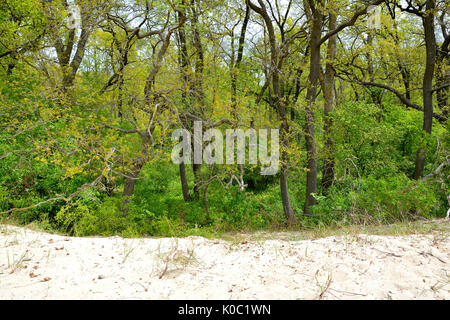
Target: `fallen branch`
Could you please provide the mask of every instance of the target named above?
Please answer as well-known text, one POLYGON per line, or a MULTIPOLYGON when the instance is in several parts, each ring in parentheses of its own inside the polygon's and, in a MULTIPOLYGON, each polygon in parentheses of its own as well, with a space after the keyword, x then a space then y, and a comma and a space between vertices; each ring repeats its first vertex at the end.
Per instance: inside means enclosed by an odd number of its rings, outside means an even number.
MULTIPOLYGON (((92 182, 91 183, 87 183, 78 188, 76 192, 73 193, 67 197, 62 197, 62 196, 46 200, 28 207, 20 208, 13 208, 9 210, 4 212, 0 212, 0 215, 13 213, 14 212, 21 212, 36 208, 43 205, 51 202, 62 201, 68 203, 72 201, 76 197, 85 190, 89 188, 94 187, 99 184, 103 177, 107 175, 111 170, 110 166, 108 164, 103 173, 92 182)), ((115 148, 107 155, 106 159, 106 163, 116 150, 115 148)))
POLYGON ((13 208, 9 210, 4 212, 0 212, 0 215, 13 213, 14 212, 21 212, 36 208, 48 203, 53 202, 59 201, 63 201, 67 203, 71 201, 82 192, 87 189, 87 188, 96 186, 101 180, 103 177, 103 175, 100 175, 99 177, 92 182, 91 183, 87 183, 80 187, 76 192, 72 194, 67 197, 58 197, 46 200, 28 207, 20 208, 13 208))
POLYGON ((440 165, 439 166, 436 170, 426 176, 421 179, 422 182, 428 179, 438 175, 442 172, 442 170, 450 164, 450 159, 448 159, 440 165))

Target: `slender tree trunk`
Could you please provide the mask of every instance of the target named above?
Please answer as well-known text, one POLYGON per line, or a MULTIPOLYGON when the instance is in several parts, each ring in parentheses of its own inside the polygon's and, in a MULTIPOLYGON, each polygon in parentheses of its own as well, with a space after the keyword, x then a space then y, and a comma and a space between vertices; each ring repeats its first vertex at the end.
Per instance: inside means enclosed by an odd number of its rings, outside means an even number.
MULTIPOLYGON (((235 63, 233 63, 232 67, 231 76, 232 74, 231 81, 231 93, 232 111, 234 120, 236 120, 238 115, 237 114, 237 85, 238 73, 243 57, 243 51, 245 42, 245 38, 248 24, 250 16, 250 9, 248 5, 246 5, 246 10, 240 35, 239 40, 239 44, 237 58, 235 63)), ((232 45, 234 46, 234 42, 232 45)))
MULTIPOLYGON (((445 73, 445 70, 450 70, 449 58, 444 58, 438 62, 436 66, 437 66, 436 79, 436 87, 442 86, 450 82, 450 72, 445 73)), ((450 110, 449 109, 448 97, 449 93, 449 87, 444 88, 436 91, 437 99, 437 104, 443 115, 447 117, 450 110)))
MULTIPOLYGON (((181 68, 183 85, 182 83, 182 102, 183 106, 188 105, 186 100, 188 95, 187 87, 189 83, 188 68, 188 54, 186 40, 185 27, 181 26, 178 31, 179 45, 179 60, 181 68)), ((193 201, 192 200, 189 189, 186 173, 186 167, 184 162, 179 165, 180 179, 184 201, 187 202, 193 201)), ((182 17, 180 12, 178 12, 178 18, 180 23, 182 21, 182 17)), ((181 0, 181 6, 185 5, 185 1, 181 0)), ((190 121, 185 122, 186 127, 189 125, 190 121)))
POLYGON ((309 80, 307 95, 305 131, 307 158, 307 168, 306 193, 304 212, 305 215, 311 215, 310 207, 316 204, 316 200, 313 195, 317 190, 317 153, 315 135, 315 108, 317 88, 319 82, 320 66, 320 45, 322 24, 323 16, 319 9, 313 9, 313 18, 309 44, 310 48, 310 57, 309 80))
MULTIPOLYGON (((140 152, 140 156, 134 159, 130 169, 127 174, 127 177, 125 178, 123 194, 122 210, 125 215, 129 212, 127 207, 131 200, 132 195, 133 197, 136 182, 140 174, 143 167, 147 160, 146 158, 150 148, 151 139, 149 134, 146 132, 139 132, 142 139, 141 149, 140 152)), ((150 133, 153 134, 154 128, 153 126, 150 133)))
POLYGON ((135 171, 132 173, 127 174, 131 178, 125 178, 124 187, 124 189, 122 195, 123 199, 122 204, 122 210, 126 216, 127 212, 128 214, 128 205, 131 201, 131 197, 133 196, 136 182, 138 177, 140 173, 140 169, 135 171))
MULTIPOLYGON (((240 66, 243 58, 243 53, 245 42, 245 38, 250 17, 250 7, 246 3, 245 14, 241 31, 239 39, 237 57, 234 63, 234 39, 232 42, 232 51, 231 78, 231 112, 233 124, 233 130, 237 127, 239 122, 239 118, 237 106, 237 84, 240 66)), ((243 178, 245 171, 244 165, 240 163, 239 167, 242 185, 244 185, 243 178)))
POLYGON ((183 197, 185 202, 189 202, 193 200, 192 199, 190 195, 189 188, 186 175, 186 168, 184 163, 182 163, 179 165, 181 184, 183 197))
MULTIPOLYGON (((411 100, 411 84, 410 86, 411 79, 411 75, 410 71, 404 62, 399 58, 401 57, 397 57, 397 64, 400 72, 402 76, 403 84, 405 88, 405 95, 408 100, 411 100)), ((400 49, 397 27, 397 23, 395 19, 393 19, 394 33, 394 42, 400 49)))
POLYGON ((194 198, 195 200, 199 200, 200 196, 199 189, 200 191, 201 177, 201 169, 202 165, 200 164, 192 164, 192 166, 194 177, 194 186, 193 190, 194 194, 194 198))
POLYGON ((426 11, 422 19, 424 29, 426 49, 426 64, 423 82, 423 99, 424 113, 423 132, 420 144, 417 152, 414 177, 416 180, 420 179, 423 175, 426 157, 428 136, 429 137, 432 131, 433 109, 433 86, 434 70, 436 59, 436 42, 434 26, 434 17, 433 13, 435 8, 435 0, 427 0, 426 7, 426 11))
MULTIPOLYGON (((323 90, 324 96, 324 141, 324 157, 322 183, 322 190, 325 194, 334 181, 334 169, 335 165, 334 158, 334 146, 332 136, 332 130, 333 121, 331 115, 334 108, 335 98, 335 73, 332 64, 335 58, 336 52, 336 40, 337 36, 333 36, 329 38, 328 42, 327 63, 323 82, 324 86, 323 90)), ((329 30, 334 30, 336 26, 336 14, 330 14, 329 19, 329 30)))
MULTIPOLYGON (((289 225, 292 225, 295 219, 295 214, 291 206, 289 198, 287 173, 288 165, 289 133, 289 128, 288 117, 285 104, 282 100, 280 81, 280 67, 278 62, 279 54, 277 46, 276 37, 273 24, 263 1, 262 0, 258 0, 260 7, 255 6, 251 1, 247 2, 252 9, 262 16, 265 22, 269 38, 270 50, 270 65, 272 73, 272 87, 276 98, 275 105, 281 121, 280 128, 280 138, 282 146, 281 154, 280 187, 284 213, 287 219, 289 225)), ((271 95, 269 90, 269 92, 269 98, 271 95)))
MULTIPOLYGON (((198 14, 196 8, 196 0, 191 0, 192 18, 193 39, 192 44, 196 51, 196 57, 195 70, 193 84, 193 90, 197 103, 198 108, 196 109, 201 113, 201 118, 205 118, 205 97, 203 85, 204 57, 204 52, 199 31, 198 30, 198 14)), ((192 164, 193 171, 194 177, 194 199, 200 199, 200 195, 199 191, 201 182, 201 164, 192 164)))
MULTIPOLYGON (((437 56, 436 71, 436 87, 442 86, 450 82, 450 60, 448 56, 449 52, 444 50, 440 49, 437 56)), ((449 90, 449 86, 436 91, 437 99, 437 104, 443 115, 447 117, 449 112, 450 112, 448 100, 449 90)))
POLYGON ((134 165, 132 170, 130 170, 127 174, 128 177, 125 178, 124 187, 122 195, 123 200, 122 201, 122 207, 121 209, 125 217, 128 213, 128 205, 131 201, 131 197, 132 197, 134 193, 135 187, 137 181, 143 166, 143 165, 144 164, 139 162, 134 165))

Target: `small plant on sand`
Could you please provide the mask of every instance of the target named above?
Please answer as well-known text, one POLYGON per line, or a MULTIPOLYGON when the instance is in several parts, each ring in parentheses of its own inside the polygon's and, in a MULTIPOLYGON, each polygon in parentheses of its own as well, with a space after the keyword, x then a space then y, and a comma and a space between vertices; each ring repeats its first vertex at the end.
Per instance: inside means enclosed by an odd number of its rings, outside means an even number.
POLYGON ((322 300, 323 299, 325 294, 330 288, 330 286, 332 282, 332 275, 330 274, 328 274, 327 278, 324 284, 322 285, 319 281, 317 277, 319 272, 319 270, 316 271, 315 278, 316 282, 319 287, 320 291, 318 298, 320 300, 322 300))
POLYGON ((159 279, 162 279, 168 272, 178 270, 186 270, 187 266, 193 263, 197 262, 194 251, 193 243, 191 247, 184 250, 179 248, 179 243, 177 238, 171 245, 168 251, 162 253, 161 251, 160 243, 157 250, 158 252, 156 256, 159 266, 157 274, 159 279))
POLYGON ((125 242, 123 250, 123 255, 124 257, 122 261, 122 264, 125 263, 128 258, 135 249, 135 247, 133 247, 133 242, 131 245, 127 245, 125 242))
POLYGON ((17 260, 13 254, 12 258, 10 258, 9 254, 7 254, 8 264, 8 269, 11 269, 10 273, 12 274, 13 273, 25 267, 25 265, 24 263, 31 260, 31 259, 28 255, 28 250, 27 250, 22 254, 20 255, 18 259, 17 260))

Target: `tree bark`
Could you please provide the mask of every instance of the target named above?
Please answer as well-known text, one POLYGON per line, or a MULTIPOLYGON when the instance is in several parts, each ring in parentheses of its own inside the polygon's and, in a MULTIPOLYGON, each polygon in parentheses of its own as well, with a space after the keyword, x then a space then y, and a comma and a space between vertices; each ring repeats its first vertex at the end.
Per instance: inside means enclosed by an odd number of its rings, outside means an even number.
MULTIPOLYGON (((197 101, 197 106, 196 111, 198 110, 201 115, 201 119, 205 119, 205 97, 203 85, 204 59, 204 51, 199 31, 198 30, 198 13, 196 9, 196 0, 191 0, 192 19, 193 39, 192 44, 195 49, 197 58, 196 57, 195 68, 193 83, 193 92, 197 101)), ((193 192, 195 201, 196 200, 200 199, 200 195, 199 191, 201 182, 201 171, 202 165, 193 163, 192 166, 194 177, 194 188, 193 192)))
POLYGON ((180 176, 182 191, 183 197, 185 202, 189 202, 193 200, 192 199, 190 195, 189 188, 186 175, 186 168, 184 163, 179 164, 180 176))
POLYGON ((424 29, 426 49, 426 64, 423 82, 423 98, 424 110, 423 133, 417 153, 415 167, 414 178, 417 180, 423 177, 424 168, 426 159, 427 145, 428 138, 432 131, 433 109, 433 86, 434 70, 436 59, 436 42, 434 26, 434 18, 435 0, 427 0, 426 5, 426 11, 422 17, 422 21, 424 29))
MULTIPOLYGON (((231 98, 232 106, 233 120, 236 120, 238 116, 237 113, 237 85, 238 73, 243 57, 243 51, 245 42, 245 38, 248 24, 250 16, 250 8, 246 3, 246 10, 240 35, 239 40, 238 48, 238 52, 236 62, 232 64, 231 81, 231 98)), ((234 46, 234 43, 231 44, 234 46)))
MULTIPOLYGON (((184 26, 182 26, 178 29, 179 45, 179 60, 181 68, 183 85, 182 83, 182 102, 183 106, 187 106, 187 95, 188 97, 187 87, 189 82, 188 69, 188 53, 187 49, 186 36, 184 26)), ((186 173, 186 167, 184 162, 179 165, 180 179, 184 201, 187 202, 193 201, 190 193, 186 173)), ((178 17, 180 23, 183 18, 180 12, 178 12, 178 17)), ((181 0, 181 5, 184 6, 185 5, 185 1, 181 0)), ((189 125, 190 121, 186 121, 185 125, 186 127, 189 125)))
POLYGON ((310 207, 316 204, 316 200, 313 195, 317 190, 317 153, 315 135, 315 108, 317 88, 319 81, 319 76, 321 71, 320 66, 320 50, 321 38, 323 15, 318 7, 316 8, 313 0, 309 0, 309 4, 311 9, 312 15, 310 39, 309 43, 310 51, 309 81, 308 85, 305 122, 305 133, 307 157, 307 167, 306 194, 304 208, 304 215, 310 216, 311 214, 310 207))
MULTIPOLYGON (((334 156, 334 146, 332 136, 332 129, 333 121, 331 114, 334 108, 335 98, 334 89, 335 91, 335 72, 332 64, 335 58, 336 52, 336 42, 337 36, 335 35, 329 38, 328 42, 327 63, 323 82, 325 87, 323 89, 324 97, 324 157, 322 183, 322 192, 325 193, 330 188, 334 181, 334 169, 335 165, 334 156)), ((329 14, 329 29, 332 30, 336 27, 336 14, 329 14)))
MULTIPOLYGON (((450 83, 450 62, 449 53, 448 42, 450 42, 450 35, 446 35, 446 40, 439 49, 436 59, 436 87, 440 87, 446 84, 450 83)), ((448 99, 449 91, 449 87, 445 87, 436 91, 437 99, 437 104, 443 115, 447 117, 449 112, 450 112, 449 107, 448 99)))

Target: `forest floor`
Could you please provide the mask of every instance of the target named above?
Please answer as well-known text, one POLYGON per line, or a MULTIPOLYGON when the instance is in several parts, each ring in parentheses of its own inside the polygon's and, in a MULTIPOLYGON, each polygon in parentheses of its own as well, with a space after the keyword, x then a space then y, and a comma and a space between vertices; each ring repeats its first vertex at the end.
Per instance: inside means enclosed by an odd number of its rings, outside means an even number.
POLYGON ((237 234, 219 239, 206 239, 201 237, 124 239, 119 237, 99 238, 76 238, 50 234, 28 228, 0 224, 0 299, 213 299, 450 299, 450 255, 449 220, 440 220, 432 223, 440 225, 439 230, 428 234, 412 234, 397 236, 350 233, 315 239, 300 240, 300 232, 265 233, 247 235, 237 234))

